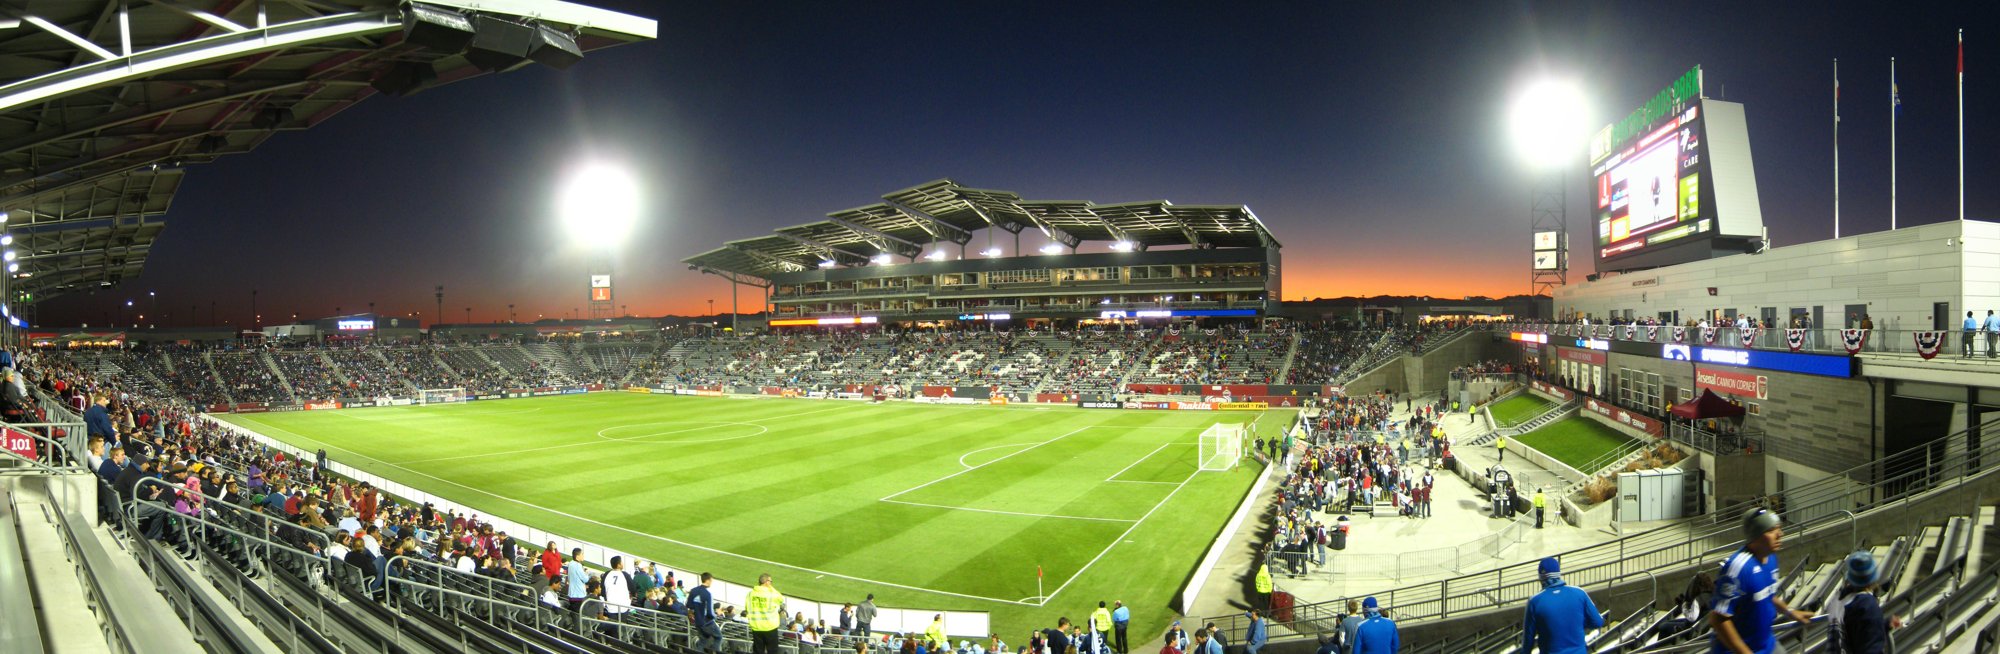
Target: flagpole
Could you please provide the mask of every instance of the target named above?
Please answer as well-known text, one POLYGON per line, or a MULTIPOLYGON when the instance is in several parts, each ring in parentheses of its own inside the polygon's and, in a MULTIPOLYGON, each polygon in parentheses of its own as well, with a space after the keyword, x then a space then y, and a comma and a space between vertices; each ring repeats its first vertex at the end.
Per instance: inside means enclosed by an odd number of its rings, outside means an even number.
POLYGON ((1891 61, 1892 83, 1892 108, 1891 117, 1892 121, 1891 168, 1891 230, 1896 229, 1897 218, 1896 195, 1896 120, 1899 107, 1899 100, 1898 89, 1896 84, 1895 65, 1896 60, 1892 56, 1891 61))
POLYGON ((1957 58, 1957 79, 1959 131, 1959 160, 1958 164, 1959 188, 1959 218, 1962 222, 1965 218, 1965 187, 1964 164, 1965 156, 1963 74, 1964 65, 1963 60, 1963 28, 1958 30, 1957 58))
POLYGON ((1839 112, 1839 101, 1838 58, 1833 60, 1834 66, 1834 180, 1834 201, 1833 205, 1834 219, 1834 238, 1838 239, 1840 235, 1840 214, 1839 161, 1838 152, 1840 119, 1839 112))

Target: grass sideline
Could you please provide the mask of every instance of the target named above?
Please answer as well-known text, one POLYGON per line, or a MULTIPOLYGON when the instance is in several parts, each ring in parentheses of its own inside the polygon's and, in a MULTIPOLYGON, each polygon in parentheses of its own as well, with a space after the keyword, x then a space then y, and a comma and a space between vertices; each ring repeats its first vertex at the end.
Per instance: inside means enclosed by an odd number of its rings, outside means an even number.
POLYGON ((1491 405, 1490 411, 1497 426, 1505 427, 1520 424, 1540 415, 1553 407, 1555 403, 1530 393, 1523 393, 1491 405))
POLYGON ((1628 445, 1634 440, 1609 427, 1583 417, 1571 417, 1553 423, 1519 436, 1517 441, 1587 474, 1595 472, 1581 468, 1610 452, 1628 445))
MULTIPOLYGON (((302 448, 324 448, 351 465, 456 501, 476 511, 534 525, 686 569, 709 570, 740 584, 772 571, 782 591, 820 601, 853 601, 872 591, 883 606, 989 611, 1001 636, 1012 639, 1063 616, 1079 619, 1100 600, 1122 599, 1134 610, 1134 634, 1157 632, 1172 618, 1171 600, 1255 478, 1249 465, 1227 473, 1195 473, 1196 437, 1209 424, 1258 420, 1260 413, 1083 410, 1076 407, 876 405, 837 401, 695 398, 603 393, 587 395, 429 406, 218 416, 302 448), (1027 605, 1042 591, 1054 596, 1045 606, 1027 605), (1036 590, 1036 566, 1045 573, 1044 590, 1036 590)), ((1258 433, 1276 433, 1293 412, 1276 411, 1256 424, 1258 433)))

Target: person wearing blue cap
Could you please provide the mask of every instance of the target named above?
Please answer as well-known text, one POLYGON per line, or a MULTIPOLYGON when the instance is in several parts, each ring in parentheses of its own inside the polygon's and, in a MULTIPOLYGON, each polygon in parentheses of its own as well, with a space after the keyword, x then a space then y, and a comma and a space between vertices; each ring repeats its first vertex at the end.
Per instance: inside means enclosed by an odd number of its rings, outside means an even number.
POLYGON ((1879 571, 1872 553, 1865 551, 1858 551, 1848 556, 1843 565, 1845 584, 1824 609, 1831 622, 1828 651, 1844 654, 1882 654, 1887 650, 1887 630, 1900 624, 1895 618, 1885 619, 1879 600, 1874 593, 1879 577, 1879 571))
POLYGON ((1356 630, 1354 643, 1352 647, 1353 654, 1394 654, 1400 651, 1400 637, 1395 623, 1382 615, 1376 598, 1371 596, 1363 599, 1362 606, 1366 618, 1356 630))
POLYGON ((1586 635, 1589 630, 1604 627, 1604 619, 1587 594, 1581 589, 1567 585, 1561 578, 1559 562, 1554 556, 1540 561, 1539 573, 1544 589, 1528 600, 1520 652, 1534 651, 1539 641, 1541 654, 1587 654, 1586 635))
POLYGON ((1707 620, 1712 630, 1711 651, 1717 654, 1769 654, 1779 651, 1773 627, 1780 612, 1801 623, 1811 622, 1811 614, 1791 609, 1777 593, 1780 564, 1776 553, 1782 546, 1781 521, 1777 513, 1767 508, 1753 508, 1745 513, 1742 526, 1746 541, 1743 547, 1723 561, 1716 585, 1715 601, 1707 620))

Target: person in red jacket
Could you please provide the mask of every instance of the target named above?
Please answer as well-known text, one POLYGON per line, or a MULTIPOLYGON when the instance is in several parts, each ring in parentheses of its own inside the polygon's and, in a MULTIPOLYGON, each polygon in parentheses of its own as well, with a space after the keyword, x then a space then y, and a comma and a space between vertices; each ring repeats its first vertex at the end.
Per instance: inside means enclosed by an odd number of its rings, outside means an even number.
POLYGON ((368 482, 360 482, 360 497, 355 508, 361 520, 364 524, 373 522, 378 508, 378 500, 375 492, 368 482))
POLYGON ((541 556, 541 561, 544 575, 552 580, 561 572, 563 566, 561 556, 555 542, 549 541, 541 556))

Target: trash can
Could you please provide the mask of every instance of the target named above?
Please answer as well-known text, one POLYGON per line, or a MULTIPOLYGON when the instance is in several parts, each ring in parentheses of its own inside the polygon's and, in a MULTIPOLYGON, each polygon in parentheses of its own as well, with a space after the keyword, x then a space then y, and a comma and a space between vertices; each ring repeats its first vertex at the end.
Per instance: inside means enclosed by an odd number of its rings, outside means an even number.
POLYGON ((1271 596, 1270 617, 1272 622, 1286 623, 1293 621, 1295 599, 1292 594, 1282 591, 1274 591, 1271 596))
POLYGON ((1343 523, 1334 528, 1329 536, 1331 549, 1338 551, 1346 549, 1348 536, 1348 525, 1343 523))

